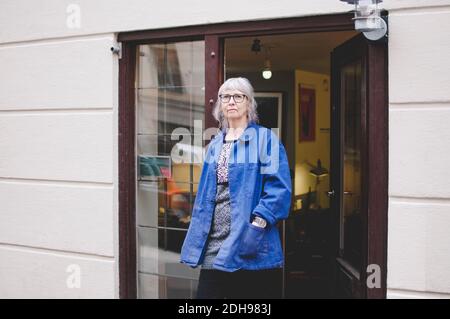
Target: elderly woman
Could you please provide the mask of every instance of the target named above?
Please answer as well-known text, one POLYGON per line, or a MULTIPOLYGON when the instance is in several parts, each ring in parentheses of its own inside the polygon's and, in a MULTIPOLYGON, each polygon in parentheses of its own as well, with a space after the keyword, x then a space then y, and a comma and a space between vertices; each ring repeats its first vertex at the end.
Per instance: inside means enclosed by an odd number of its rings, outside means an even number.
POLYGON ((288 217, 291 200, 291 181, 288 162, 284 147, 272 131, 257 124, 258 119, 253 87, 246 78, 230 78, 219 89, 217 102, 213 114, 220 124, 220 131, 210 143, 207 150, 193 210, 191 223, 181 251, 181 262, 193 267, 201 266, 197 298, 276 298, 281 296, 281 270, 284 260, 277 222, 288 217))

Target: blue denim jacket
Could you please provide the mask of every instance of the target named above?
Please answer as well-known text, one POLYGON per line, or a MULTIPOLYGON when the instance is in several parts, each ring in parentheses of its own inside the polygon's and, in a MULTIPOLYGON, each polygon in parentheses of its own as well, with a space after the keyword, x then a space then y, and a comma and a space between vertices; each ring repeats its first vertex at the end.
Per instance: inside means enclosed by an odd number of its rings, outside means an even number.
MULTIPOLYGON (((228 179, 229 183, 231 214, 231 226, 229 235, 222 245, 215 259, 213 268, 229 272, 241 269, 251 270, 277 268, 283 266, 284 259, 278 230, 276 226, 277 222, 288 217, 291 201, 291 180, 288 162, 285 150, 275 134, 270 130, 254 123, 250 123, 233 147, 230 153, 228 179), (250 224, 254 216, 260 216, 268 222, 266 228, 260 228, 250 224)), ((206 152, 204 164, 193 209, 191 222, 181 252, 181 262, 195 268, 201 264, 213 218, 217 185, 216 180, 217 161, 222 147, 225 132, 220 131, 210 143, 206 152)))

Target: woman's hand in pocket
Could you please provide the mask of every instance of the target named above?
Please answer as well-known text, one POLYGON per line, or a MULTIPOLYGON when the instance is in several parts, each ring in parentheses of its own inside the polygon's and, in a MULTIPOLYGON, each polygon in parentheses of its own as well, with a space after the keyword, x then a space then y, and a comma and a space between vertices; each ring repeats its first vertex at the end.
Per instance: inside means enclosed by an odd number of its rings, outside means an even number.
POLYGON ((241 243, 240 251, 240 255, 244 257, 249 258, 256 256, 258 249, 258 247, 265 232, 265 228, 260 227, 250 224, 249 223, 242 238, 241 243))

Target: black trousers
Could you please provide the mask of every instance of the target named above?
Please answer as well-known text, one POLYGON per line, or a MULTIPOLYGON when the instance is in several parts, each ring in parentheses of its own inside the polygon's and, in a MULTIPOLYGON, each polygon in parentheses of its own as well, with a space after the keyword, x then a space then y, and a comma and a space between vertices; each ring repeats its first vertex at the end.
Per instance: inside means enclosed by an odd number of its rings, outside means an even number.
POLYGON ((198 289, 197 290, 197 299, 274 299, 281 298, 282 294, 282 268, 261 270, 240 270, 233 272, 227 272, 216 270, 202 269, 200 273, 198 289))

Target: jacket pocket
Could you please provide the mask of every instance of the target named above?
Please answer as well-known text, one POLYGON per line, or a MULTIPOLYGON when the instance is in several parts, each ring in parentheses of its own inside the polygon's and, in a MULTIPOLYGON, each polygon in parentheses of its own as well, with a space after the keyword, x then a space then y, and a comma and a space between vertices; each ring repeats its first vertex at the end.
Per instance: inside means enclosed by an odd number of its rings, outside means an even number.
POLYGON ((258 227, 251 224, 248 224, 246 228, 242 237, 239 253, 239 255, 246 258, 250 258, 255 257, 258 251, 258 247, 259 247, 265 232, 265 228, 258 227))
POLYGON ((260 170, 258 164, 247 164, 243 170, 243 175, 240 179, 243 183, 243 187, 244 191, 243 193, 245 197, 253 199, 257 196, 259 197, 261 190, 259 186, 260 184, 260 170))

